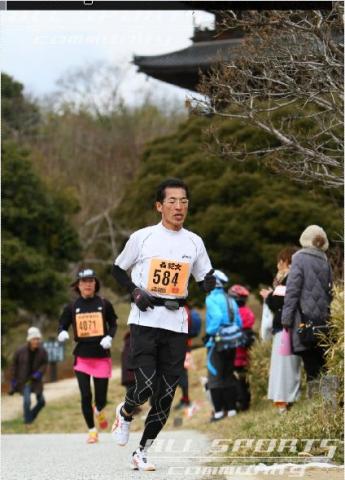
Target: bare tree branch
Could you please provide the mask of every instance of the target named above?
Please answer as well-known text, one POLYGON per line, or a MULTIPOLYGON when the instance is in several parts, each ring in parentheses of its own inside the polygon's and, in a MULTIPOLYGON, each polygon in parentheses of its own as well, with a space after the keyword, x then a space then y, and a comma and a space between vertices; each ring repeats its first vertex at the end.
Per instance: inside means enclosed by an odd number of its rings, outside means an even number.
POLYGON ((244 145, 234 145, 217 137, 216 143, 222 155, 242 160, 257 155, 261 161, 267 161, 276 170, 302 182, 316 182, 327 188, 340 188, 343 184, 343 149, 344 145, 343 130, 343 66, 344 62, 343 45, 343 4, 334 1, 332 11, 260 11, 224 12, 221 30, 241 29, 246 34, 232 60, 221 59, 211 73, 203 77, 200 87, 203 98, 190 98, 189 103, 195 113, 239 120, 260 130, 264 135, 275 139, 275 144, 250 150, 244 145))

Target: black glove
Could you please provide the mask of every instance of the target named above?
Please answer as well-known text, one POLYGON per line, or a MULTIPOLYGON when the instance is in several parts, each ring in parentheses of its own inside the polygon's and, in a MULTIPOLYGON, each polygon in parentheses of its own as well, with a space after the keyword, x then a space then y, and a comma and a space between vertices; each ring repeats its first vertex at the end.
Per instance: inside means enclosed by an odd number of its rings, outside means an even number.
POLYGON ((154 308, 154 304, 152 303, 151 296, 144 290, 137 287, 138 288, 135 288, 132 294, 135 303, 140 310, 144 312, 149 308, 153 309, 154 308))
POLYGON ((213 276, 214 270, 215 269, 211 269, 206 275, 203 282, 203 288, 205 292, 209 292, 215 288, 216 284, 216 279, 214 275, 213 276))

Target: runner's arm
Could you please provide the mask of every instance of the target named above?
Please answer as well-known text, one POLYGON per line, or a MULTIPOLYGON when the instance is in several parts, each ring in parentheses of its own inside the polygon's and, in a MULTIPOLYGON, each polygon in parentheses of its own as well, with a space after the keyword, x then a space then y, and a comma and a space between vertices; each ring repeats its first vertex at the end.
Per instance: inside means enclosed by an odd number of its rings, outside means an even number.
POLYGON ((127 273, 127 270, 131 268, 136 262, 140 252, 139 251, 138 241, 136 233, 135 233, 130 236, 127 242, 123 251, 119 254, 114 263, 112 267, 112 274, 116 281, 123 287, 131 294, 137 286, 131 281, 131 279, 127 273))
POLYGON ((64 330, 68 332, 68 329, 72 323, 73 319, 73 314, 71 304, 70 304, 65 307, 61 316, 59 320, 58 333, 59 333, 64 330))
POLYGON ((137 286, 133 283, 128 275, 125 270, 124 270, 117 265, 114 264, 112 267, 112 274, 113 276, 120 285, 126 288, 129 293, 132 294, 132 293, 137 286))
POLYGON ((198 251, 197 258, 193 265, 191 273, 202 291, 208 293, 209 289, 206 288, 205 283, 205 278, 208 274, 213 273, 213 269, 209 258, 204 244, 200 237, 194 238, 197 242, 198 247, 198 251))
POLYGON ((115 335, 117 330, 117 316, 112 305, 109 301, 105 299, 105 316, 108 328, 108 335, 112 337, 112 339, 115 335))
POLYGON ((133 301, 135 302, 137 306, 141 311, 145 311, 149 308, 153 309, 154 307, 149 294, 144 290, 138 287, 133 283, 129 277, 126 272, 117 265, 113 265, 112 271, 113 275, 118 282, 127 289, 132 296, 133 301))

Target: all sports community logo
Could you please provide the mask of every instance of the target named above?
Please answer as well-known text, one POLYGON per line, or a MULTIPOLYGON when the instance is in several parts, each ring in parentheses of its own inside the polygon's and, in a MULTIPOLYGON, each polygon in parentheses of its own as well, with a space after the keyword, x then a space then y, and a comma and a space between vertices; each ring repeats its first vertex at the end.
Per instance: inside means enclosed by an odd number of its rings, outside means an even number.
POLYGON ((340 443, 340 439, 303 439, 291 438, 269 439, 265 438, 261 439, 228 439, 221 438, 212 440, 211 444, 206 449, 194 439, 177 440, 173 438, 157 439, 153 444, 149 451, 153 453, 166 453, 182 455, 194 456, 198 459, 198 453, 202 457, 218 459, 225 458, 229 459, 234 458, 252 458, 256 459, 265 458, 275 458, 296 459, 296 455, 303 454, 307 457, 318 459, 322 458, 332 460, 340 443), (320 455, 314 456, 310 453, 316 448, 318 452, 322 452, 320 455))
POLYGON ((291 478, 299 478, 304 476, 308 468, 322 463, 327 468, 339 468, 332 461, 340 442, 338 439, 298 439, 294 438, 266 439, 215 439, 207 446, 193 439, 178 440, 167 438, 163 439, 157 439, 150 449, 151 459, 169 459, 169 465, 167 475, 176 477, 211 478, 233 479, 234 474, 238 477, 261 476, 266 475, 270 478, 277 478, 284 476, 291 478), (312 455, 313 451, 317 451, 319 455, 312 455))

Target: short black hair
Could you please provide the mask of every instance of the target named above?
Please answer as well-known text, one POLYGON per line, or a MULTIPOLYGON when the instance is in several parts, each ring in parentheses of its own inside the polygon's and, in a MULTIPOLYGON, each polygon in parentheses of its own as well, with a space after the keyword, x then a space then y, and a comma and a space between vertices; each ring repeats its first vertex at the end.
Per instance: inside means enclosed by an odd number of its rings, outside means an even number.
POLYGON ((156 201, 162 203, 165 198, 165 189, 168 188, 180 188, 184 189, 186 193, 186 196, 189 200, 189 191, 187 185, 181 180, 177 178, 169 178, 161 182, 157 188, 156 195, 156 201))

